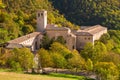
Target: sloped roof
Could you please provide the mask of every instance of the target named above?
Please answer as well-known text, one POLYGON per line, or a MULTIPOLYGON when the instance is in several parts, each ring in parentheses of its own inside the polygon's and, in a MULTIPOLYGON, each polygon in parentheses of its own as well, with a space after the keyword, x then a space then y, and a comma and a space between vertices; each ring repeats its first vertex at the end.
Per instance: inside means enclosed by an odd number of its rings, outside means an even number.
POLYGON ((107 28, 100 25, 97 25, 93 26, 87 26, 89 27, 85 26, 85 29, 82 25, 83 28, 80 30, 72 32, 77 35, 87 36, 91 36, 98 33, 99 32, 107 29, 107 28))
POLYGON ((87 36, 91 36, 93 35, 88 32, 77 32, 76 35, 80 36, 78 35, 87 36))
POLYGON ((46 30, 50 30, 59 31, 68 31, 69 29, 70 28, 64 27, 59 27, 56 25, 52 25, 48 24, 46 28, 46 30))
POLYGON ((8 42, 9 43, 20 43, 33 37, 36 37, 42 33, 38 32, 34 32, 29 34, 28 34, 24 36, 17 38, 8 42))
POLYGON ((10 43, 5 47, 11 49, 16 48, 20 48, 25 47, 21 44, 14 43, 10 43))
POLYGON ((97 33, 106 29, 107 29, 107 28, 100 25, 96 25, 91 27, 85 29, 85 30, 83 31, 88 32, 93 35, 97 33))

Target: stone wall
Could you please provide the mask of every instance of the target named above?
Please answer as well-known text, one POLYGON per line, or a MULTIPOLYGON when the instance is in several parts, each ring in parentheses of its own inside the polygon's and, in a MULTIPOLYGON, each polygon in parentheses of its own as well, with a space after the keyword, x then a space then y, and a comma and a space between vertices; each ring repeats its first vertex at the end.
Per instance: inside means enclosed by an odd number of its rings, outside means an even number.
POLYGON ((36 36, 38 37, 33 37, 18 44, 22 44, 22 45, 31 49, 31 51, 35 51, 39 49, 40 48, 40 44, 43 36, 41 35, 36 36))
POLYGON ((99 40, 101 36, 105 33, 107 33, 107 28, 103 30, 98 32, 99 33, 94 34, 93 36, 94 40, 99 40))
POLYGON ((77 36, 76 41, 77 45, 76 43, 76 49, 79 50, 83 49, 86 43, 90 42, 93 43, 94 41, 93 40, 93 36, 77 36))
POLYGON ((76 36, 72 34, 68 34, 67 38, 66 39, 66 46, 69 47, 67 48, 71 50, 76 49, 76 36))
POLYGON ((47 22, 47 11, 43 10, 38 10, 36 15, 37 17, 37 30, 36 31, 40 32, 44 32, 45 28, 46 30, 47 22))
POLYGON ((68 31, 64 30, 63 31, 61 30, 62 31, 54 30, 46 30, 47 35, 51 38, 55 37, 56 38, 59 36, 63 36, 63 37, 65 40, 68 34, 68 31))
POLYGON ((61 31, 57 30, 46 30, 47 35, 51 38, 55 38, 55 39, 59 36, 63 36, 63 38, 64 38, 66 42, 66 46, 71 50, 73 50, 73 48, 76 49, 76 37, 73 33, 72 35, 69 30, 59 30, 61 31))

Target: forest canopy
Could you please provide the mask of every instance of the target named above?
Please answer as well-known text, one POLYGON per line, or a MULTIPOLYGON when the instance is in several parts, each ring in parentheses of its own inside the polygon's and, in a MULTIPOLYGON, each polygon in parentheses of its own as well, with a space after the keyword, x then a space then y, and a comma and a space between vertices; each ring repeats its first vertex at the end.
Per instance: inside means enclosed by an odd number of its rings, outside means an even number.
POLYGON ((57 24, 59 26, 63 26, 68 27, 72 29, 78 29, 77 25, 72 24, 72 23, 65 19, 63 15, 59 14, 59 12, 56 8, 55 10, 54 8, 48 0, 0 0, 0 38, 1 36, 0 40, 0 44, 12 39, 19 37, 23 35, 29 34, 30 33, 36 31, 36 13, 38 9, 44 9, 48 11, 48 24, 57 24), (6 35, 3 39, 1 35, 4 35, 5 33, 6 35), (1 32, 2 31, 4 32, 1 32), (15 33, 17 34, 14 34, 15 33))
POLYGON ((38 60, 38 65, 36 65, 33 61, 34 56, 28 48, 23 48, 19 49, 17 48, 8 50, 8 49, 1 47, 0 48, 0 67, 9 68, 10 68, 16 71, 26 70, 34 68, 40 69, 41 68, 42 69, 46 67, 51 67, 56 68, 56 72, 57 72, 57 68, 68 69, 73 70, 73 72, 83 71, 95 73, 99 79, 97 80, 120 80, 120 0, 58 0, 6 0, 0 0, 0 44, 4 43, 8 41, 27 34, 34 32, 36 29, 36 11, 39 9, 44 9, 48 11, 48 24, 56 24, 60 27, 61 26, 68 27, 72 29, 78 29, 79 25, 94 25, 99 24, 105 26, 109 29, 108 33, 102 35, 100 39, 100 40, 95 41, 94 45, 90 43, 86 44, 84 48, 80 53, 76 50, 70 51, 65 45, 66 41, 62 38, 62 36, 54 40, 55 39, 50 39, 49 36, 45 35, 44 36, 42 40, 41 47, 37 52, 38 60), (117 30, 112 30, 112 29, 116 29, 117 30))
POLYGON ((120 0, 59 0, 61 1, 55 0, 51 0, 49 1, 53 2, 54 7, 60 11, 60 13, 64 14, 67 19, 72 22, 79 25, 94 25, 98 24, 108 27, 110 29, 120 29, 120 0))

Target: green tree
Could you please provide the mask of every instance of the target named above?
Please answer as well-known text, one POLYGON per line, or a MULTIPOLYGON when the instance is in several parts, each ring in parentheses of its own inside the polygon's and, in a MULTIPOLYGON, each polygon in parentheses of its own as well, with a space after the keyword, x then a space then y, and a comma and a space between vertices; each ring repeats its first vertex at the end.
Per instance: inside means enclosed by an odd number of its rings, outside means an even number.
POLYGON ((84 59, 85 57, 85 61, 86 60, 90 59, 88 58, 92 59, 93 57, 94 52, 94 48, 92 43, 87 43, 84 48, 81 52, 80 54, 81 54, 84 59))
POLYGON ((33 25, 24 25, 22 28, 23 33, 26 34, 33 32, 34 30, 32 26, 33 25))
POLYGON ((56 72, 57 72, 57 68, 65 68, 67 63, 64 57, 60 54, 56 52, 52 52, 51 54, 53 62, 53 67, 56 68, 56 72))
POLYGON ((109 62, 113 62, 116 66, 119 66, 120 62, 120 54, 119 54, 112 52, 107 52, 109 53, 105 56, 103 58, 101 61, 109 62))
POLYGON ((31 54, 31 51, 27 48, 23 48, 19 49, 15 48, 13 51, 15 55, 15 59, 14 57, 15 61, 15 62, 19 62, 19 63, 23 70, 27 70, 33 67, 33 60, 34 56, 32 52, 31 54))
POLYGON ((94 69, 97 75, 98 75, 98 79, 103 80, 118 80, 119 74, 117 67, 114 63, 110 62, 99 62, 95 64, 94 69))
POLYGON ((67 67, 67 63, 70 58, 72 58, 72 54, 70 50, 68 49, 63 45, 57 42, 55 42, 52 44, 51 45, 50 49, 53 61, 54 65, 54 67, 59 68, 63 68, 67 67), (57 46, 57 47, 56 48, 56 46, 57 46))
POLYGON ((100 41, 104 43, 104 44, 108 42, 106 41, 110 39, 110 35, 107 33, 105 34, 103 34, 100 39, 100 41))
POLYGON ((120 38, 119 34, 120 36, 120 31, 118 30, 109 30, 108 32, 110 36, 110 37, 113 41, 114 45, 113 43, 114 47, 120 47, 119 45, 120 43, 120 38))
POLYGON ((86 68, 88 71, 92 71, 93 69, 93 61, 92 63, 91 59, 88 59, 86 63, 86 68))
POLYGON ((63 36, 58 36, 56 40, 55 41, 60 43, 64 45, 65 45, 66 41, 64 40, 63 36))
POLYGON ((53 42, 55 43, 51 44, 50 50, 53 52, 56 52, 63 56, 66 60, 67 59, 70 57, 71 51, 68 49, 63 45, 57 42, 53 42), (56 46, 57 46, 57 47, 56 48, 56 46))
POLYGON ((41 45, 41 47, 48 50, 50 46, 53 42, 53 40, 49 38, 47 34, 46 33, 43 37, 40 45, 41 45))
POLYGON ((19 33, 19 26, 17 25, 18 24, 13 21, 14 14, 9 13, 9 14, 6 12, 2 12, 0 15, 0 23, 1 21, 0 27, 2 30, 6 30, 10 39, 14 39, 14 38, 18 37, 19 33), (14 34, 15 33, 17 34, 14 34))
POLYGON ((105 45, 107 49, 107 51, 111 51, 113 49, 115 44, 113 40, 111 39, 110 41, 109 39, 105 45))
POLYGON ((69 0, 62 0, 58 2, 57 0, 49 0, 53 2, 54 7, 60 11, 60 13, 64 14, 67 19, 72 22, 79 25, 93 25, 100 24, 106 26, 110 29, 120 29, 119 24, 120 26, 120 14, 119 16, 120 12, 120 9, 119 4, 120 6, 120 1, 118 0, 103 0, 105 1, 99 0, 72 0, 73 1, 69 0))
POLYGON ((38 65, 39 63, 38 68, 41 68, 43 71, 43 68, 52 66, 53 65, 51 57, 48 51, 42 48, 38 51, 38 65))
POLYGON ((107 50, 105 45, 102 43, 98 41, 98 43, 97 41, 94 45, 94 51, 92 60, 95 61, 93 62, 99 61, 107 54, 107 50))
POLYGON ((0 29, 0 44, 5 42, 9 40, 8 34, 7 30, 4 29, 0 29))
POLYGON ((13 61, 13 58, 14 54, 10 51, 12 50, 8 50, 4 48, 0 48, 0 66, 3 67, 10 67, 10 63, 12 59, 13 61))
POLYGON ((76 69, 76 72, 81 69, 84 69, 85 67, 85 61, 81 56, 75 49, 72 53, 72 57, 68 59, 68 67, 70 67, 72 69, 76 69))
POLYGON ((81 54, 86 60, 89 59, 90 59, 94 62, 96 62, 102 59, 102 57, 103 57, 106 55, 107 51, 106 46, 102 43, 98 41, 97 42, 96 41, 94 45, 90 43, 86 44, 86 45, 82 51, 81 50, 81 54))
POLYGON ((5 7, 5 6, 2 2, 2 0, 0 0, 0 9, 6 8, 5 7))

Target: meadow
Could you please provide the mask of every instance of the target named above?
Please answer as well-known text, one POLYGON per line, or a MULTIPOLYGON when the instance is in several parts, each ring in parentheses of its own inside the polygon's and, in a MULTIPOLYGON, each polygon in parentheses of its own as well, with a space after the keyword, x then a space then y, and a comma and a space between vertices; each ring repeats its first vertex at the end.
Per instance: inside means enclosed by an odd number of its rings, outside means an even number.
POLYGON ((5 69, 4 71, 4 69, 0 69, 0 80, 87 80, 85 77, 81 76, 70 75, 66 74, 53 73, 42 75, 44 74, 28 74, 21 72, 13 72, 5 69))

